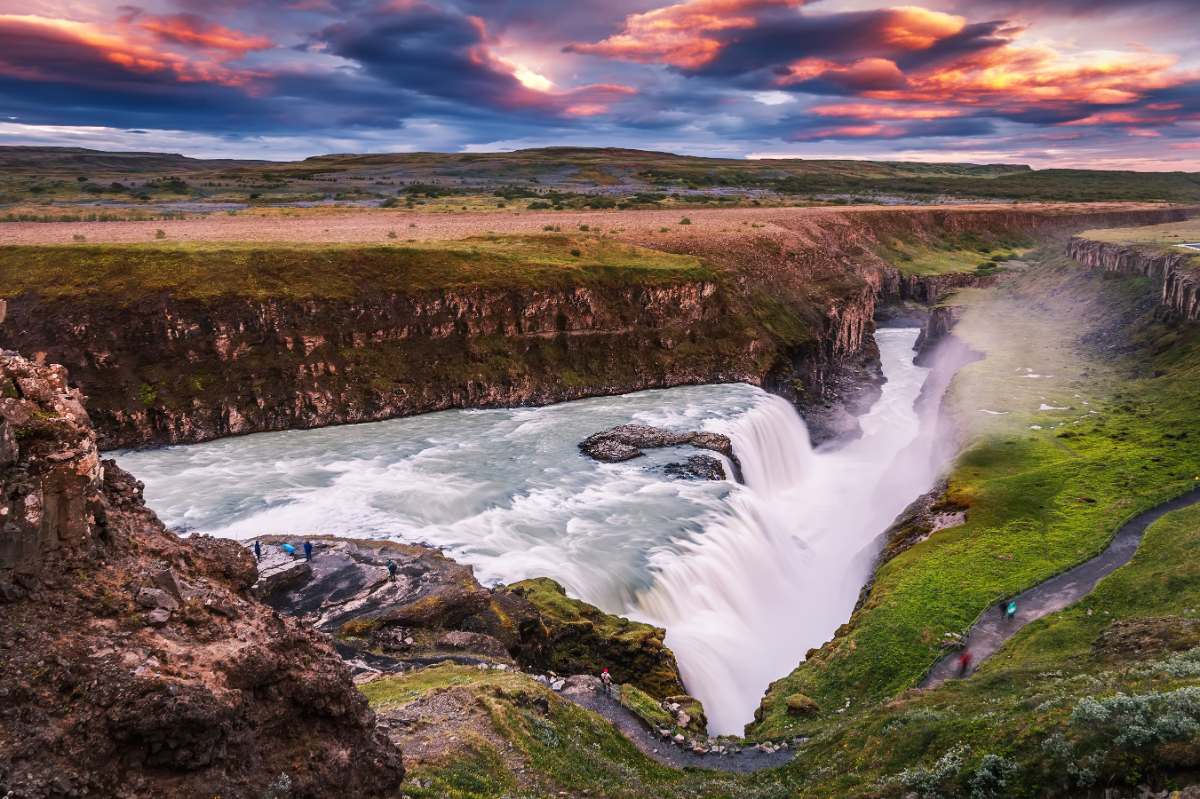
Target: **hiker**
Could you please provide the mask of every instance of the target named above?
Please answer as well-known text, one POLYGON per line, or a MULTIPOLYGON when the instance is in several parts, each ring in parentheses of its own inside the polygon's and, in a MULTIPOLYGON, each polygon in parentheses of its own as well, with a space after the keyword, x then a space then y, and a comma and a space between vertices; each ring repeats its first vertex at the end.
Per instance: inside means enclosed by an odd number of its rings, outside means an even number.
POLYGON ((281 543, 281 549, 287 554, 293 556, 295 555, 296 551, 295 547, 289 543, 281 543))
POLYGON ((1007 604, 1005 614, 1006 620, 1011 621, 1014 619, 1017 612, 1017 604, 1015 600, 1012 600, 1007 604))
POLYGON ((398 569, 398 567, 394 560, 389 558, 386 565, 389 577, 388 578, 390 582, 395 582, 398 569))
POLYGON ((303 545, 303 548, 306 561, 311 561, 312 554, 313 550, 313 546, 311 542, 305 541, 303 545))
POLYGON ((958 659, 959 675, 960 677, 964 676, 968 673, 973 657, 972 653, 968 650, 964 650, 960 655, 958 659))
POLYGON ((606 666, 602 671, 600 677, 604 691, 609 694, 613 694, 613 679, 606 666))
POLYGON ((253 546, 253 550, 256 561, 261 561, 262 557, 261 543, 256 539, 253 546))
POLYGON ((998 610, 1001 617, 1004 620, 1007 616, 1007 601, 1001 601, 998 605, 998 610))

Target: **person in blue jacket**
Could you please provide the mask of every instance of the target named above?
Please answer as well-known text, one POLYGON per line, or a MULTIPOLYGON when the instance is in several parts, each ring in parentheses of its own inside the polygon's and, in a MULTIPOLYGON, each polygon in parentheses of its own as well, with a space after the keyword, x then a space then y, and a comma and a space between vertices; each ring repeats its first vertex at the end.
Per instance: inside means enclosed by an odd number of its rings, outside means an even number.
POLYGON ((312 556, 313 546, 311 542, 305 541, 303 545, 304 553, 306 561, 310 561, 312 556))
POLYGON ((280 545, 282 550, 289 555, 295 555, 296 551, 295 547, 289 543, 284 543, 280 545))
POLYGON ((256 540, 253 546, 253 550, 256 561, 261 561, 262 553, 260 541, 256 540))

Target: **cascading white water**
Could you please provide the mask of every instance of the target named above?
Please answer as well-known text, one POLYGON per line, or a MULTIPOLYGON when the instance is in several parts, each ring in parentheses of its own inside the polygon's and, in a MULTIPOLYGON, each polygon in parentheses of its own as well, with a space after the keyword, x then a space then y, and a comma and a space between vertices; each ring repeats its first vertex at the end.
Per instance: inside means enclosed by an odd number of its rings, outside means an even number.
POLYGON ((847 619, 870 567, 875 538, 908 502, 928 487, 935 475, 913 406, 927 370, 911 365, 915 329, 877 332, 887 382, 880 400, 862 420, 864 437, 835 452, 814 452, 801 419, 787 402, 745 384, 697 386, 580 401, 533 409, 453 411, 371 424, 266 434, 150 451, 118 453, 119 462, 146 483, 147 502, 173 527, 239 537, 311 531, 432 543, 473 566, 483 582, 508 582, 535 576, 555 577, 573 594, 602 608, 665 626, 689 690, 704 702, 713 733, 737 733, 750 718, 768 682, 785 674, 847 619), (747 483, 668 480, 661 467, 681 456, 667 449, 624 464, 598 464, 581 456, 575 446, 587 435, 630 420, 677 429, 710 429, 730 434, 747 483))
POLYGON ((933 480, 935 465, 918 439, 919 421, 913 407, 927 371, 904 362, 911 359, 912 331, 882 330, 877 334, 887 382, 880 400, 862 420, 863 438, 829 453, 813 452, 804 426, 790 405, 778 397, 763 397, 753 411, 724 425, 742 465, 746 486, 730 495, 724 517, 712 521, 684 554, 655 559, 656 580, 637 599, 637 615, 667 628, 667 643, 677 653, 686 686, 704 702, 713 732, 737 734, 748 721, 769 683, 793 669, 809 648, 822 644, 848 618, 871 565, 874 540, 893 518, 933 480))

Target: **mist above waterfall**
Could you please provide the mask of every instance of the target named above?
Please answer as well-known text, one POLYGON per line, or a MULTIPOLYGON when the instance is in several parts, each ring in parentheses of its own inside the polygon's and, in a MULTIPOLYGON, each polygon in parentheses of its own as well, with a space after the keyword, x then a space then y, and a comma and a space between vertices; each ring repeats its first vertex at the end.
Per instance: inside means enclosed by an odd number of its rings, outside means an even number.
POLYGON ((847 619, 872 565, 878 535, 906 504, 929 487, 937 471, 914 404, 928 371, 911 363, 916 329, 877 332, 887 382, 877 403, 862 420, 863 438, 832 452, 814 452, 802 420, 788 402, 745 384, 694 386, 585 400, 540 408, 442 412, 378 423, 264 434, 150 451, 118 453, 119 463, 145 482, 147 501, 174 528, 238 537, 311 531, 357 537, 381 537, 436 545, 474 568, 483 582, 510 582, 539 575, 555 578, 572 594, 604 609, 664 626, 689 690, 704 701, 713 733, 741 733, 769 682, 787 673, 847 619), (649 451, 646 457, 620 464, 599 464, 580 455, 576 444, 592 433, 631 421, 680 430, 708 429, 729 434, 747 483, 669 479, 662 468, 688 451, 649 451))

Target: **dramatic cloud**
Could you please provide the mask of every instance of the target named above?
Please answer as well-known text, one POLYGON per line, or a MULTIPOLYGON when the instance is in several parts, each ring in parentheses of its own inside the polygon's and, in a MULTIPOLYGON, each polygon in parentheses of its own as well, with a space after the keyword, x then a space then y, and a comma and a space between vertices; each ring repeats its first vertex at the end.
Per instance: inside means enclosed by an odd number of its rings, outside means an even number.
POLYGON ((680 3, 625 17, 623 31, 596 43, 575 43, 565 48, 568 52, 585 53, 645 63, 660 62, 687 69, 695 69, 712 61, 724 46, 725 33, 757 27, 760 13, 774 8, 799 6, 804 0, 686 0, 680 3))
POLYGON ((1200 54, 1195 45, 1194 3, 1183 0, 946 0, 898 5, 862 0, 411 0, 135 0, 29 0, 26 13, 0 13, 0 140, 29 142, 172 141, 213 153, 227 140, 229 152, 269 157, 262 146, 289 153, 340 150, 464 149, 564 144, 618 145, 724 155, 759 153, 843 157, 974 158, 1048 163, 1200 166, 1200 150, 1190 145, 1200 131, 1200 54))
POLYGON ((153 34, 163 41, 200 47, 206 49, 215 50, 239 56, 251 51, 268 49, 273 46, 272 40, 265 36, 252 36, 211 22, 195 14, 179 14, 163 17, 148 16, 137 20, 137 26, 153 34))

